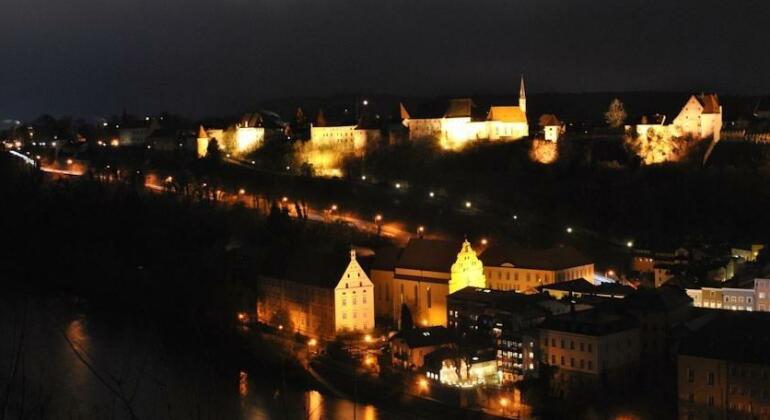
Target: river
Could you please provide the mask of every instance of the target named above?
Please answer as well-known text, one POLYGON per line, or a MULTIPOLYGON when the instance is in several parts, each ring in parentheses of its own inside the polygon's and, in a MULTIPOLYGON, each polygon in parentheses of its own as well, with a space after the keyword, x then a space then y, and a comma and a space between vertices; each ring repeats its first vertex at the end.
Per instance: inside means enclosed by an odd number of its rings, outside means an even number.
POLYGON ((240 368, 204 351, 183 347, 170 349, 152 326, 136 325, 83 311, 69 299, 3 297, 0 293, 0 419, 306 419, 310 420, 333 419, 389 419, 404 418, 367 404, 355 404, 349 400, 333 397, 315 389, 305 389, 286 380, 285 375, 270 373, 258 368, 240 368))

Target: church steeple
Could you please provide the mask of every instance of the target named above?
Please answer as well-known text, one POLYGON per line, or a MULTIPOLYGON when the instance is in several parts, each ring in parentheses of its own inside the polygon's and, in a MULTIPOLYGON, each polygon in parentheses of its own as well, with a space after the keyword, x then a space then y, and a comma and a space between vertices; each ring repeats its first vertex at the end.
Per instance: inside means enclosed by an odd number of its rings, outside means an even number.
POLYGON ((522 111, 526 114, 526 97, 524 79, 522 74, 521 77, 520 83, 519 98, 519 106, 522 111))
POLYGON ((477 256, 467 239, 463 243, 460 251, 457 256, 457 259, 451 268, 451 275, 449 283, 449 292, 450 294, 467 287, 486 288, 486 282, 483 270, 483 263, 477 256))

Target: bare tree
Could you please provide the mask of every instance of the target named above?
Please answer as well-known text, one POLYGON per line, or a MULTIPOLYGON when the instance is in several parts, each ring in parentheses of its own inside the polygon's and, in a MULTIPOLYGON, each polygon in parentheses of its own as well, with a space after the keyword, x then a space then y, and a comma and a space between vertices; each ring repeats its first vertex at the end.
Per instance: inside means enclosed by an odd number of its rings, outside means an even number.
POLYGON ((625 110, 622 102, 617 98, 612 100, 609 106, 608 111, 604 113, 605 119, 608 125, 612 128, 617 128, 623 125, 627 117, 627 114, 625 110))

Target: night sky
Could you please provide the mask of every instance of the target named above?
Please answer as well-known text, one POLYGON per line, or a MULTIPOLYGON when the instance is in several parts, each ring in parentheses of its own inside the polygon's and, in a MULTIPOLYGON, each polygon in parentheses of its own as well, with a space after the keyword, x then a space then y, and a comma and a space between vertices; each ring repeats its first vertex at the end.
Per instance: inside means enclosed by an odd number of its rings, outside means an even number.
POLYGON ((196 116, 242 112, 262 99, 358 92, 421 95, 462 93, 516 93, 519 73, 525 73, 530 92, 624 91, 633 90, 717 91, 722 93, 763 94, 770 91, 770 0, 682 0, 662 1, 622 0, 65 0, 0 0, 0 118, 28 118, 45 112, 95 117, 127 111, 138 114, 168 111, 196 116))

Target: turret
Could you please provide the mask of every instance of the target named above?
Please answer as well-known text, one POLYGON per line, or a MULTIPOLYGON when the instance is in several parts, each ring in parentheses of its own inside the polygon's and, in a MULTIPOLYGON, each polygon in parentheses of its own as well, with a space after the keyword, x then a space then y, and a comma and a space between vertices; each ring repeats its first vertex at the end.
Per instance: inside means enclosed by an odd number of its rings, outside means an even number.
POLYGON ((526 115, 526 97, 524 81, 523 75, 522 74, 520 82, 519 101, 519 107, 526 115))

